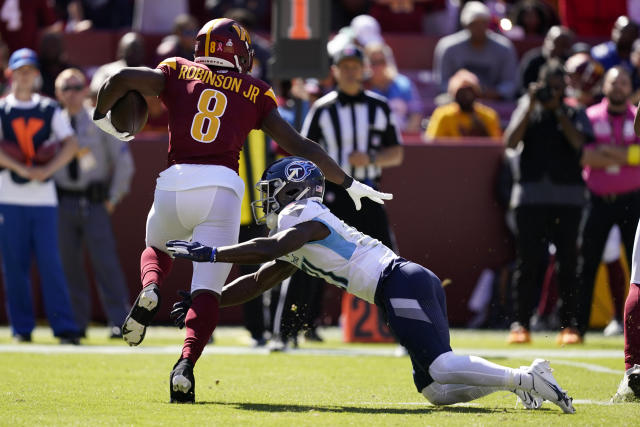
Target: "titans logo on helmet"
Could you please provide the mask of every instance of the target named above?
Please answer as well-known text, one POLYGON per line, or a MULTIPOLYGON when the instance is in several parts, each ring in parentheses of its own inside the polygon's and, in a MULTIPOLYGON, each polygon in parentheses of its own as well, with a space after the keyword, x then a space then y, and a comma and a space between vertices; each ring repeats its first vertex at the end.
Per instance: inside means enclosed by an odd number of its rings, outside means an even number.
POLYGON ((304 180, 309 176, 312 171, 316 169, 315 164, 309 161, 303 160, 305 161, 296 161, 292 162, 286 167, 285 171, 285 175, 289 181, 294 182, 300 182, 304 180))

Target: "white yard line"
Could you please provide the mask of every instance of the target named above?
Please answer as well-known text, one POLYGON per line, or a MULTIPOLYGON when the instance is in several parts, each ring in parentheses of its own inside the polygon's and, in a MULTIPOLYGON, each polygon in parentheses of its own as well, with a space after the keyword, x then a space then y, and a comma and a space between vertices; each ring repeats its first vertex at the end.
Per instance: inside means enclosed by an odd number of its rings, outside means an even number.
MULTIPOLYGON (((123 345, 103 346, 92 346, 88 345, 74 346, 70 345, 18 344, 1 344, 0 353, 64 354, 172 354, 180 351, 181 346, 150 346, 128 347, 123 345)), ((565 359, 594 359, 598 358, 615 359, 620 359, 624 358, 622 350, 605 350, 573 349, 569 350, 557 349, 537 349, 525 350, 503 349, 483 349, 461 348, 454 351, 458 354, 470 354, 483 357, 532 359, 530 358, 565 359)), ((365 356, 394 357, 396 349, 391 347, 381 348, 359 348, 306 348, 290 350, 286 354, 295 355, 343 356, 352 356, 356 357, 365 356)), ((253 348, 242 346, 223 346, 209 345, 204 350, 204 354, 215 354, 240 355, 244 354, 263 355, 271 354, 266 348, 253 348)), ((617 374, 623 372, 606 368, 595 368, 599 365, 594 365, 576 362, 564 362, 560 364, 583 367, 598 372, 615 373, 617 374)))

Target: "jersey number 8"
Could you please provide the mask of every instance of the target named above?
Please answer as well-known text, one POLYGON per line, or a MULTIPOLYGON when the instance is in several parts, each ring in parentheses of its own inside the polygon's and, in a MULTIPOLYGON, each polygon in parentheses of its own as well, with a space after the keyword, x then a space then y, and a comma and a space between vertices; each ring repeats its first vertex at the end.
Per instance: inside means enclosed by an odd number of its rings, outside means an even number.
POLYGON ((197 141, 204 143, 210 143, 214 141, 218 134, 221 123, 220 119, 226 109, 227 103, 227 99, 225 94, 219 91, 211 89, 206 89, 201 94, 197 106, 198 110, 193 119, 191 129, 191 136, 197 141), (213 106, 210 108, 213 99, 213 106))

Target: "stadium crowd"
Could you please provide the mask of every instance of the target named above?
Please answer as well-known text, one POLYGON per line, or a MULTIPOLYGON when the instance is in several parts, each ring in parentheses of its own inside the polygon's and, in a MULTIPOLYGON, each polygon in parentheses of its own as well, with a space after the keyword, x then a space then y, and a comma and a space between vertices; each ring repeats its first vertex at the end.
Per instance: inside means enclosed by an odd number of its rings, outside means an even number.
MULTIPOLYGON (((506 206, 504 214, 516 241, 515 263, 504 268, 512 277, 512 308, 497 326, 510 327, 509 343, 529 343, 531 329, 549 328, 559 330, 558 344, 581 344, 589 324, 596 270, 602 261, 606 264, 615 313, 605 331, 606 335, 622 334, 626 285, 624 265, 629 265, 640 209, 640 140, 633 131, 634 106, 640 99, 640 4, 632 0, 570 0, 466 1, 436 0, 345 0, 331 2, 331 29, 334 35, 327 47, 330 57, 339 59, 352 44, 362 55, 363 87, 385 97, 394 123, 408 144, 484 143, 505 145, 506 206), (410 55, 425 56, 430 69, 405 68, 407 49, 394 50, 384 37, 399 33, 418 35, 435 42, 430 49, 412 49, 410 55)), ((227 15, 250 30, 256 56, 251 74, 268 82, 270 1, 84 0, 4 0, 0 25, 0 91, 9 97, 16 89, 16 71, 23 66, 38 67, 37 91, 59 101, 62 115, 77 134, 79 147, 74 158, 54 174, 36 178, 44 181, 52 175, 58 189, 59 245, 76 324, 55 332, 66 342, 77 343, 87 327, 90 315, 87 277, 76 250, 84 239, 96 250, 91 259, 112 337, 118 337, 129 303, 120 266, 109 254, 115 252, 109 216, 128 191, 134 166, 127 146, 103 135, 87 117, 102 83, 121 68, 145 65, 154 67, 167 56, 191 58, 198 29, 212 18, 227 15), (65 42, 67 34, 99 32, 121 35, 116 55, 100 66, 70 62, 65 42), (20 61, 26 51, 30 61, 20 61)), ((295 292, 302 284, 293 280, 270 298, 271 309, 263 316, 263 301, 246 307, 246 324, 256 345, 264 345, 269 331, 295 343, 299 330, 305 327, 307 339, 321 339, 316 332, 322 293, 295 292), (302 309, 293 319, 275 315, 279 300, 302 309)), ((325 78, 272 81, 283 117, 312 138, 322 130, 304 128, 305 117, 314 115, 314 102, 333 91, 337 80, 327 64, 325 78)), ((28 305, 31 295, 9 295, 15 275, 8 271, 9 243, 2 245, 3 275, 14 337, 30 342, 30 325, 16 329, 17 316, 34 317, 28 305)), ((268 160, 286 154, 267 144, 267 150, 244 152, 240 170, 248 189, 268 160)), ((147 98, 150 117, 144 133, 166 132, 167 114, 157 98, 147 98)), ((357 166, 375 168, 365 178, 376 185, 382 167, 396 165, 398 159, 385 164, 380 150, 369 150, 357 166)), ((242 221, 244 239, 265 232, 250 226, 250 213, 242 221)), ((5 198, 0 186, 0 205, 23 203, 5 198)), ((242 203, 245 211, 253 197, 249 194, 242 203)), ((354 105, 362 99, 345 99, 354 105)))

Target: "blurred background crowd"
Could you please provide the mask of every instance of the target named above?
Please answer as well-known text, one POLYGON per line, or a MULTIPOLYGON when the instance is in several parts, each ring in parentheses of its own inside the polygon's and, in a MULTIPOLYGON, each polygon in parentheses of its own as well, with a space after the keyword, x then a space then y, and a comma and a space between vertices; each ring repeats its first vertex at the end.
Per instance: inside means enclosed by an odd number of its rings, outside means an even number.
MULTIPOLYGON (((622 314, 628 281, 627 271, 640 209, 640 142, 633 130, 634 107, 640 99, 640 0, 485 0, 335 0, 331 2, 331 39, 326 47, 331 58, 342 58, 346 47, 354 45, 362 52, 362 87, 384 96, 400 136, 397 144, 467 144, 504 146, 504 157, 495 190, 515 245, 513 260, 500 267, 486 269, 479 276, 468 305, 473 315, 468 326, 509 328, 510 343, 530 342, 530 330, 558 330, 558 344, 580 344, 589 326, 597 269, 604 262, 613 308, 605 330, 606 335, 622 334, 622 314)), ((272 80, 269 72, 272 2, 265 0, 0 0, 0 91, 7 95, 12 89, 10 55, 20 48, 37 51, 38 93, 57 99, 72 117, 95 102, 96 93, 106 78, 125 66, 154 66, 170 55, 192 59, 195 36, 202 25, 214 17, 231 17, 249 29, 257 56, 251 74, 271 83, 278 96, 281 114, 300 131, 313 104, 340 85, 328 62, 322 79, 272 80), (117 50, 105 46, 117 36, 117 50)), ((93 170, 80 155, 55 177, 60 201, 60 243, 63 265, 71 291, 71 303, 79 329, 85 330, 91 318, 88 278, 77 250, 82 240, 107 239, 90 257, 112 337, 121 336, 118 328, 128 308, 127 280, 118 264, 113 236, 102 237, 99 231, 110 230, 109 216, 129 190, 135 164, 126 147, 107 139, 112 146, 94 152, 91 160, 102 166, 99 174, 86 179, 78 178, 78 167, 93 170)), ((324 322, 322 314, 322 283, 311 285, 309 278, 293 279, 271 295, 245 307, 245 323, 256 345, 264 345, 269 334, 280 338, 279 346, 294 343, 302 329, 307 339, 321 340, 314 327, 324 322), (291 314, 288 307, 309 308, 291 314)), ((244 150, 241 169, 249 189, 261 166, 281 154, 266 140, 264 150, 244 150)), ((150 118, 143 134, 166 134, 167 116, 159 100, 148 98, 150 118)), ((251 215, 243 213, 242 241, 264 232, 251 226, 251 215)), ((80 139, 95 138, 87 123, 71 121, 80 139)), ((383 222, 382 240, 395 247, 392 220, 383 222)), ((400 164, 402 155, 384 164, 370 162, 380 167, 371 182, 377 183, 384 167, 400 164)))

